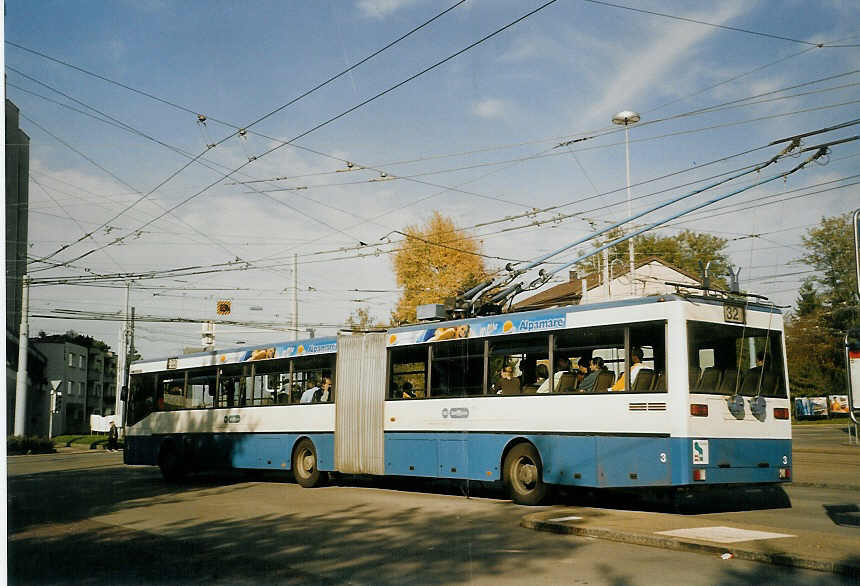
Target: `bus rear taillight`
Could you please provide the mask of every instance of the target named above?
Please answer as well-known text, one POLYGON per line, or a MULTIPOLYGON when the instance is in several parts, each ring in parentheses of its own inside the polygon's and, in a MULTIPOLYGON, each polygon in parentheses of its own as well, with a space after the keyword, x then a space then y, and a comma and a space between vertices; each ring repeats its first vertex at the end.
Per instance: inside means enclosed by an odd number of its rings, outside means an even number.
POLYGON ((701 468, 697 469, 693 469, 693 480, 696 481, 705 481, 706 479, 706 470, 701 468))
POLYGON ((692 416, 704 417, 708 417, 708 406, 705 404, 691 404, 690 408, 690 412, 692 416))
POLYGON ((774 408, 774 419, 789 420, 789 408, 774 408))
POLYGON ((791 469, 789 468, 779 468, 778 475, 779 479, 784 480, 790 480, 791 478, 791 469))

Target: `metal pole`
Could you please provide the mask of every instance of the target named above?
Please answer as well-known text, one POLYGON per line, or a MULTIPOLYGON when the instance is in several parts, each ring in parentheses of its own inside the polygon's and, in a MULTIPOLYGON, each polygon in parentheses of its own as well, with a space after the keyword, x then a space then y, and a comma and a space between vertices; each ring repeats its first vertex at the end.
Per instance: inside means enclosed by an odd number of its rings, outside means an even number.
POLYGON ((14 435, 21 436, 26 435, 27 397, 27 382, 28 374, 27 369, 28 347, 28 316, 29 294, 29 274, 24 274, 22 281, 22 300, 19 339, 19 349, 16 382, 16 396, 14 426, 14 435))
POLYGON ((297 254, 294 254, 293 259, 293 339, 298 341, 298 326, 299 322, 298 315, 298 293, 297 254))
MULTIPOLYGON (((631 184, 630 175, 629 140, 629 125, 625 123, 625 142, 626 164, 626 171, 627 213, 628 217, 632 216, 631 184)), ((635 279, 634 245, 632 237, 628 242, 629 260, 629 271, 630 277, 631 295, 635 296, 636 292, 635 279)))
POLYGON ((135 307, 131 306, 130 325, 128 329, 128 336, 129 342, 127 352, 127 356, 123 376, 123 385, 127 388, 129 384, 130 366, 133 359, 135 351, 134 338, 135 307))
POLYGON ((125 378, 126 364, 128 356, 128 340, 130 297, 132 282, 130 281, 126 283, 125 302, 125 320, 120 328, 119 343, 119 349, 117 353, 117 362, 116 385, 115 408, 114 410, 116 423, 121 435, 123 432, 123 424, 124 406, 121 399, 122 393, 122 389, 125 383, 125 378))
POLYGON ((53 436, 53 418, 55 406, 55 390, 51 389, 49 397, 49 432, 48 437, 50 440, 53 436))

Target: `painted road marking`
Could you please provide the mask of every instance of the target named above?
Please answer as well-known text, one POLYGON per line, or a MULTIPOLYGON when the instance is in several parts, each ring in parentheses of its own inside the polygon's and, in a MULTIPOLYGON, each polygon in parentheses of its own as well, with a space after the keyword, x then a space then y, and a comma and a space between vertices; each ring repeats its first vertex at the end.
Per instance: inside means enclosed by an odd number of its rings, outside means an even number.
POLYGON ((576 520, 582 520, 582 517, 578 516, 565 516, 567 517, 562 517, 550 519, 548 519, 548 522, 558 522, 576 520))
POLYGON ((796 537, 794 535, 741 529, 722 526, 705 527, 656 532, 656 534, 694 539, 722 543, 731 543, 756 540, 796 537))

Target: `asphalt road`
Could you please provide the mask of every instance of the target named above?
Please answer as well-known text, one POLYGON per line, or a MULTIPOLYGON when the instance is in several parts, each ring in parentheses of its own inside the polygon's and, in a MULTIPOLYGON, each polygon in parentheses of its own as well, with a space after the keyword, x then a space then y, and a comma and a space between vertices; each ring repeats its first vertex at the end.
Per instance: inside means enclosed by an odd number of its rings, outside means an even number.
MULTIPOLYGON (((550 507, 522 507, 511 504, 493 487, 427 482, 405 484, 388 480, 352 478, 315 490, 302 489, 281 475, 252 480, 242 474, 197 477, 179 486, 164 485, 156 468, 122 466, 120 453, 94 452, 8 458, 8 544, 9 584, 237 584, 265 582, 291 584, 435 584, 439 583, 510 584, 735 584, 742 583, 827 584, 858 583, 851 578, 739 560, 572 536, 537 532, 518 526, 524 514, 581 503, 578 495, 560 495, 550 507)), ((860 502, 860 491, 811 485, 788 488, 791 509, 768 509, 723 513, 767 526, 802 527, 856 540, 860 551, 860 528, 835 524, 823 507, 829 503, 860 502)), ((843 439, 835 429, 800 430, 794 451, 822 450, 843 439)), ((860 483, 848 466, 844 483, 860 483)), ((612 507, 632 506, 605 500, 594 504, 612 507)))

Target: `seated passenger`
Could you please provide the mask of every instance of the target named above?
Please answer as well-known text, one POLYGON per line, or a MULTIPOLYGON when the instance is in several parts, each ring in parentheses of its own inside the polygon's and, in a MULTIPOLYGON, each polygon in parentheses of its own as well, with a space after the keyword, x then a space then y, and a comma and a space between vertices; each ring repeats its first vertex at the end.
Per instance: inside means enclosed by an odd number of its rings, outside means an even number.
POLYGON ((581 357, 578 361, 577 365, 576 378, 577 386, 581 385, 582 380, 589 374, 590 370, 590 360, 585 357, 581 357))
POLYGON ((413 385, 409 381, 405 381, 402 386, 401 391, 401 397, 405 399, 416 398, 416 395, 413 390, 413 385))
MULTIPOLYGON (((550 393, 552 389, 557 386, 562 374, 569 372, 570 364, 569 360, 566 358, 558 358, 556 362, 556 370, 554 374, 552 387, 550 387, 550 380, 539 380, 535 381, 540 384, 537 393, 550 393)), ((546 379, 548 376, 547 366, 543 365, 538 365, 536 372, 539 379, 542 377, 546 379)))
POLYGON ((521 384, 518 378, 514 378, 514 369, 512 365, 506 365, 501 369, 499 379, 494 383, 493 388, 496 392, 496 394, 508 395, 517 394, 521 394, 521 384))
POLYGON ((332 383, 331 377, 325 375, 322 380, 321 389, 320 387, 319 392, 314 394, 313 401, 326 403, 333 399, 331 391, 332 383))
MULTIPOLYGON (((632 363, 630 369, 631 373, 630 382, 631 389, 639 372, 644 366, 642 362, 644 357, 644 353, 642 349, 638 347, 634 347, 631 351, 631 359, 632 363)), ((622 374, 611 388, 612 391, 625 391, 625 373, 622 374)))
POLYGON ((315 393, 320 390, 313 378, 307 382, 307 388, 302 394, 299 402, 304 404, 313 402, 315 393))
POLYGON ((590 360, 589 369, 590 371, 581 382, 578 389, 583 392, 588 392, 593 391, 598 377, 601 372, 609 370, 604 366, 604 360, 600 357, 595 357, 590 360))
POLYGON ((535 381, 529 386, 533 392, 537 388, 537 392, 548 393, 549 389, 548 378, 549 374, 547 366, 543 364, 538 364, 535 368, 535 381), (546 382, 546 390, 540 390, 543 388, 546 382))

